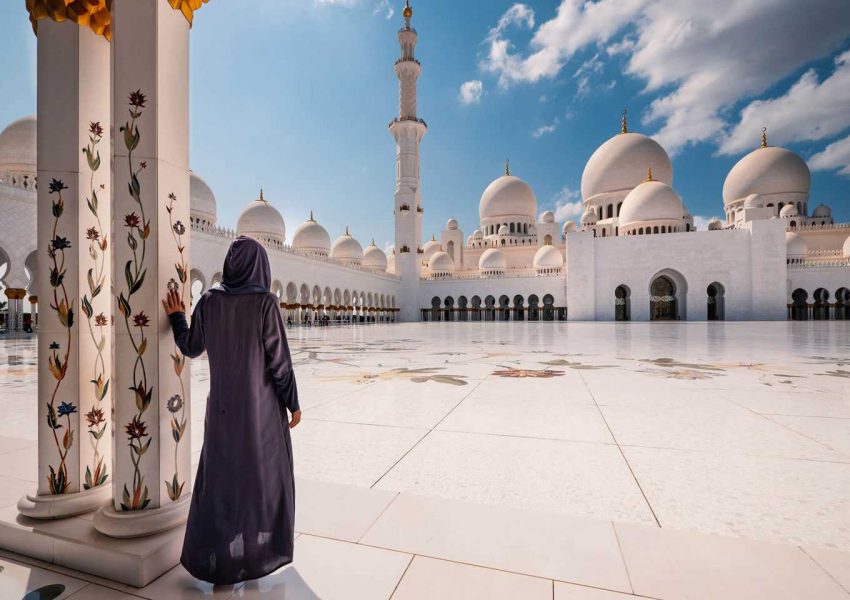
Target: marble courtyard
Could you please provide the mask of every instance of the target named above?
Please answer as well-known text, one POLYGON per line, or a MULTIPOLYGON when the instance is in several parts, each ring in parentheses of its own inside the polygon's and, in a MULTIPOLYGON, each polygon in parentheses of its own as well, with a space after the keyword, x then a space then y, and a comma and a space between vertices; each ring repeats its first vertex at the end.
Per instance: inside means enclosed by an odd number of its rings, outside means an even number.
MULTIPOLYGON (((850 330, 842 322, 694 323, 665 324, 539 323, 461 323, 291 329, 290 338, 305 420, 293 433, 299 499, 295 564, 263 580, 217 590, 192 579, 179 566, 140 590, 18 555, 0 554, 0 598, 18 598, 41 585, 62 584, 71 598, 285 597, 290 598, 538 598, 615 600, 633 594, 644 597, 850 598, 850 330)), ((15 503, 36 484, 36 344, 34 338, 0 341, 3 418, 0 422, 0 522, 18 519, 15 503)), ((192 363, 192 456, 194 465, 201 449, 208 370, 203 358, 192 363)))

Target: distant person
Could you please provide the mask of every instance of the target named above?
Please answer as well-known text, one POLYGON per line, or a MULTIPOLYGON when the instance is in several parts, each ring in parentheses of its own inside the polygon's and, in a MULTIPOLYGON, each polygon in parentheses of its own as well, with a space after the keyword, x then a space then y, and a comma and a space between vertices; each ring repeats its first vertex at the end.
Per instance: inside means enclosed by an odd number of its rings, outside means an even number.
POLYGON ((208 290, 196 303, 190 326, 186 324, 185 307, 176 291, 170 290, 163 304, 171 322, 175 341, 183 354, 193 359, 206 350, 210 367, 210 391, 207 404, 203 446, 198 467, 180 562, 196 578, 216 584, 232 584, 266 575, 293 561, 295 490, 290 430, 300 422, 301 416, 294 373, 278 301, 270 291, 270 265, 265 249, 257 241, 241 236, 233 241, 225 258, 221 287, 208 290))

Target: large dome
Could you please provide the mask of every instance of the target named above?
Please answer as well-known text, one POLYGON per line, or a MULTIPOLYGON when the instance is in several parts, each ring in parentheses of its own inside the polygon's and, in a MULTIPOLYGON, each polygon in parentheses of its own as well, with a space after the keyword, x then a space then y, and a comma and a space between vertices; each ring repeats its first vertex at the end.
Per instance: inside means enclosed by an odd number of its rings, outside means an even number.
POLYGON ((537 205, 536 198, 530 186, 520 178, 509 175, 504 175, 495 180, 486 188, 481 197, 479 207, 479 215, 481 220, 490 219, 497 219, 505 217, 520 217, 535 218, 537 205))
POLYGON ((544 245, 538 249, 534 257, 533 265, 536 270, 542 270, 561 269, 563 266, 563 259, 558 249, 551 245, 544 245))
POLYGON ((362 263, 363 267, 376 272, 382 273, 387 272, 388 262, 386 253, 377 246, 373 239, 371 243, 364 251, 362 263))
POLYGON ((315 221, 311 211, 310 218, 296 229, 293 236, 292 243, 293 248, 303 253, 322 256, 327 256, 330 250, 330 238, 328 233, 325 228, 315 221))
POLYGON ((491 248, 484 251, 480 257, 479 262, 479 270, 483 272, 504 272, 507 267, 507 262, 504 254, 498 249, 491 248))
POLYGON ((215 225, 217 218, 217 206, 215 197, 213 192, 209 186, 200 176, 191 171, 190 176, 190 214, 192 218, 203 223, 205 222, 211 225, 215 225))
POLYGON ((345 233, 334 241, 330 254, 331 258, 345 264, 349 264, 360 265, 364 256, 362 247, 358 241, 350 235, 347 226, 345 233))
POLYGON ((648 169, 651 168, 655 178, 661 182, 672 185, 672 166, 666 151, 654 140, 644 135, 636 133, 620 133, 604 143, 592 154, 585 167, 582 177, 581 188, 583 201, 587 202, 595 196, 602 194, 616 192, 628 192, 644 180, 648 169))
POLYGON ((6 172, 30 174, 34 175, 37 171, 37 123, 35 115, 30 115, 14 121, 7 126, 0 134, 0 173, 6 172))
POLYGON ((619 216, 620 227, 625 227, 631 224, 658 221, 682 221, 684 210, 681 199, 669 185, 660 181, 651 180, 640 184, 629 193, 623 202, 619 216))
POLYGON ((784 198, 775 198, 775 195, 795 195, 788 201, 807 200, 810 187, 810 171, 804 160, 794 153, 782 147, 762 147, 746 155, 730 170, 723 187, 724 207, 753 194, 760 194, 764 203, 774 203, 779 200, 784 202, 784 198))
POLYGON ((285 223, 279 212, 265 199, 261 189, 259 198, 248 204, 239 217, 237 224, 237 233, 260 240, 269 240, 281 243, 285 242, 285 223))
POLYGON ((434 236, 432 236, 432 239, 425 243, 422 248, 423 253, 422 259, 427 262, 434 254, 442 249, 440 242, 436 240, 434 236))
POLYGON ((799 260, 806 258, 808 251, 807 244, 800 235, 794 232, 786 232, 786 240, 787 258, 799 260))
POLYGON ((450 255, 443 251, 438 251, 429 259, 428 267, 432 274, 435 273, 446 273, 451 272, 454 268, 454 263, 450 255))

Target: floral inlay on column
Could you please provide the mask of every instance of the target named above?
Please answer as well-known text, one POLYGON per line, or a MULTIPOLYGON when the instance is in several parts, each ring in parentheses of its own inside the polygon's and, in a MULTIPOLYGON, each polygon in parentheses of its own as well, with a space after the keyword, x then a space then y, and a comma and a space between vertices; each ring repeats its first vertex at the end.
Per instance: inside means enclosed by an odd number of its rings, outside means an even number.
POLYGON ((56 341, 51 341, 49 348, 48 367, 56 382, 47 409, 47 424, 51 428, 59 460, 58 466, 49 465, 48 483, 51 494, 65 494, 70 486, 66 458, 74 442, 74 433, 70 415, 77 412, 76 406, 72 403, 61 402, 57 408, 56 400, 60 387, 66 375, 70 356, 72 329, 74 319, 73 302, 68 296, 64 281, 66 275, 65 260, 65 250, 72 246, 67 238, 58 235, 59 223, 64 211, 62 191, 69 188, 60 180, 53 179, 49 185, 49 195, 57 194, 57 199, 52 202, 53 228, 47 252, 52 264, 50 271, 50 284, 53 292, 50 306, 67 332, 64 353, 60 351, 62 346, 56 341), (60 442, 58 431, 64 427, 65 431, 60 442), (67 420, 67 427, 60 422, 63 415, 67 420))
MULTIPOLYGON (((89 334, 97 352, 91 381, 95 401, 92 407, 85 415, 88 425, 89 438, 93 451, 92 465, 86 465, 84 489, 90 489, 104 484, 108 477, 108 471, 100 451, 100 441, 107 429, 108 424, 103 410, 100 406, 110 388, 103 353, 107 339, 102 329, 107 325, 106 316, 102 313, 95 315, 92 301, 102 293, 105 279, 106 251, 108 246, 107 235, 102 225, 98 210, 98 197, 94 179, 96 171, 100 168, 101 160, 99 152, 96 147, 101 140, 104 132, 99 122, 91 122, 89 128, 89 144, 82 149, 90 169, 89 194, 86 200, 88 208, 95 218, 98 225, 86 229, 86 238, 89 242, 89 254, 94 266, 87 269, 88 294, 82 294, 81 309, 87 320, 89 334)), ((105 190, 105 185, 101 184, 98 189, 105 190)))
MULTIPOLYGON (((180 394, 173 395, 167 402, 166 408, 171 414, 171 425, 172 435, 175 442, 174 455, 174 474, 171 482, 165 481, 166 488, 170 499, 174 501, 180 498, 185 484, 185 480, 181 482, 179 477, 178 454, 180 444, 186 431, 186 422, 184 406, 185 390, 182 374, 185 364, 185 358, 175 346, 172 358, 175 372, 180 388, 180 394)), ((180 283, 171 278, 168 284, 168 289, 180 290, 181 301, 185 304, 186 284, 188 278, 188 268, 185 257, 185 245, 182 239, 187 230, 181 220, 173 221, 173 209, 177 199, 175 193, 169 193, 166 209, 168 213, 171 232, 179 254, 179 262, 175 264, 175 270, 180 283)))
POLYGON ((147 431, 144 415, 152 400, 153 388, 149 386, 144 356, 147 345, 145 329, 150 323, 149 317, 142 311, 133 314, 131 302, 134 295, 143 287, 146 271, 146 241, 150 234, 150 221, 146 217, 141 199, 141 185, 137 176, 147 166, 143 160, 136 169, 133 160, 133 152, 140 142, 140 133, 136 122, 141 116, 146 100, 145 95, 138 90, 129 94, 129 107, 130 120, 120 128, 128 154, 130 178, 127 190, 138 206, 139 216, 134 211, 124 216, 124 226, 128 229, 126 241, 134 257, 125 264, 124 273, 127 289, 118 296, 118 310, 123 317, 127 333, 136 353, 133 369, 133 386, 129 389, 133 392, 137 413, 125 427, 133 470, 132 494, 125 481, 123 488, 121 508, 126 511, 144 509, 150 502, 148 490, 141 472, 140 463, 152 440, 147 431))

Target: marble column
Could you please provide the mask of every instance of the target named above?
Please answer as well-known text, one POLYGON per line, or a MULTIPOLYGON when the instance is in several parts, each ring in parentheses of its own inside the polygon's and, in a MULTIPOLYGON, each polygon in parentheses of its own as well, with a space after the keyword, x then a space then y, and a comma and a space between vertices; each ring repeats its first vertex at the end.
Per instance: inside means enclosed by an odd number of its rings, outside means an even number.
POLYGON ((111 381, 111 262, 108 238, 110 223, 110 48, 107 39, 69 21, 59 23, 46 19, 39 23, 37 41, 38 186, 36 287, 45 301, 38 334, 38 492, 21 499, 17 507, 22 514, 36 518, 62 518, 95 510, 110 497, 111 457, 111 399, 114 386, 111 381))
POLYGON ((173 10, 166 0, 112 0, 113 92, 114 249, 115 366, 115 447, 112 503, 102 507, 93 518, 96 530, 113 537, 138 537, 158 533, 185 523, 191 491, 190 396, 189 363, 174 344, 167 317, 160 302, 170 288, 178 291, 188 309, 190 303, 188 130, 189 126, 189 24, 181 11, 173 10))
POLYGON ((25 289, 21 288, 7 288, 3 291, 7 299, 8 306, 7 319, 7 332, 12 333, 21 331, 23 322, 23 299, 26 295, 25 289))

